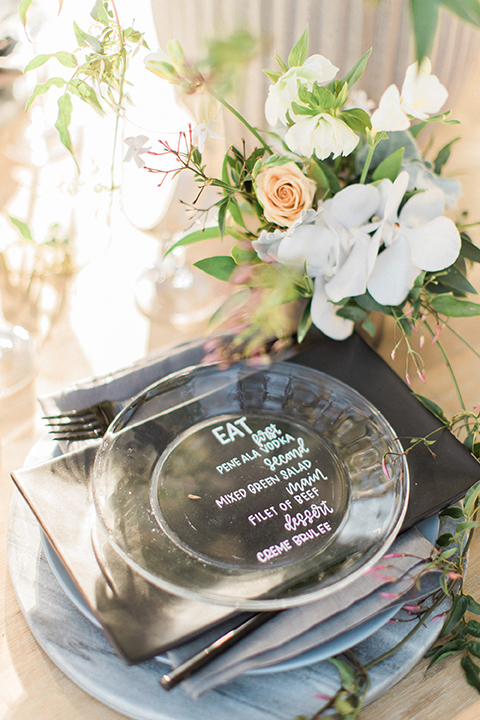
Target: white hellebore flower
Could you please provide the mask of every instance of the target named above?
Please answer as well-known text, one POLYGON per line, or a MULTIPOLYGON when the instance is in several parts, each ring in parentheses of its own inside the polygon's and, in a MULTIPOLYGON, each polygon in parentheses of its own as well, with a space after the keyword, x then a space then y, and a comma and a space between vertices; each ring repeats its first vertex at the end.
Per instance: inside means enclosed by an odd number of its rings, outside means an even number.
POLYGON ((378 108, 372 115, 372 127, 378 131, 398 131, 407 129, 410 125, 409 116, 422 120, 427 119, 432 114, 438 113, 448 97, 448 92, 436 76, 431 74, 431 63, 429 58, 424 58, 419 68, 417 61, 407 68, 404 82, 400 93, 396 85, 389 86, 380 99, 378 108))
POLYGON ((354 150, 359 141, 359 137, 342 120, 327 113, 322 113, 316 116, 308 117, 300 120, 290 127, 285 136, 285 142, 291 150, 306 157, 311 157, 314 152, 318 159, 325 159, 331 155, 335 158, 340 155, 347 156, 354 150))
POLYGON ((315 54, 306 59, 302 66, 294 66, 281 76, 276 83, 270 86, 265 107, 265 113, 267 121, 272 127, 280 123, 286 124, 286 114, 298 94, 298 82, 302 82, 310 91, 315 81, 320 85, 328 83, 335 78, 338 70, 328 59, 319 54, 315 54))
POLYGON ((444 207, 444 197, 440 188, 433 188, 415 195, 408 200, 399 213, 398 209, 407 189, 409 178, 408 173, 404 171, 397 178, 393 184, 390 180, 383 180, 379 187, 382 198, 382 211, 378 212, 382 220, 371 228, 377 227, 374 237, 379 245, 384 242, 385 248, 378 256, 366 287, 379 304, 394 306, 402 302, 412 287, 417 276, 423 271, 438 271, 450 266, 458 257, 461 247, 460 235, 453 221, 443 215, 444 207))
POLYGON ((139 155, 149 152, 150 147, 144 147, 145 143, 150 139, 146 136, 140 135, 135 137, 129 137, 125 139, 125 143, 128 145, 128 149, 125 155, 124 162, 127 162, 134 159, 138 167, 141 168, 145 167, 145 163, 139 155))
POLYGON ((304 214, 303 218, 282 234, 278 231, 260 237, 256 247, 259 256, 271 261, 274 255, 279 262, 294 266, 300 271, 306 270, 308 275, 314 279, 314 291, 312 299, 311 314, 313 323, 328 336, 338 340, 347 338, 353 330, 353 322, 337 315, 334 303, 348 297, 365 293, 369 275, 374 265, 378 246, 374 238, 364 230, 365 223, 376 213, 380 203, 380 192, 372 185, 358 185, 348 186, 321 205, 318 213, 310 212, 304 214))
POLYGON ((196 126, 193 132, 193 137, 201 154, 204 152, 205 145, 207 138, 223 140, 223 136, 218 133, 213 129, 216 124, 214 119, 207 122, 202 122, 196 126))

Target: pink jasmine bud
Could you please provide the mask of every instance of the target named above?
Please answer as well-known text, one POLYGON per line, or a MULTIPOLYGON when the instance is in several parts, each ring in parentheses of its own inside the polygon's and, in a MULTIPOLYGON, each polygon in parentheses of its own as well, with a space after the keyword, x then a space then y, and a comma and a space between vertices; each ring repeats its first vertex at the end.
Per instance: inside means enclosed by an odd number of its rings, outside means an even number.
POLYGON ((411 326, 412 330, 416 333, 418 333, 418 330, 412 321, 411 326))
POLYGON ((399 597, 400 593, 385 592, 381 592, 379 593, 380 597, 391 599, 399 597))
POLYGON ((394 553, 390 553, 383 556, 383 559, 391 559, 396 558, 405 557, 405 553, 392 552, 394 553))
POLYGON ((420 349, 423 348, 425 340, 425 338, 423 334, 422 334, 419 339, 419 345, 420 349))
POLYGON ((324 694, 319 693, 314 695, 314 699, 322 700, 328 702, 330 699, 330 697, 324 694))
POLYGON ((405 317, 409 316, 413 311, 413 306, 411 306, 404 314, 405 317))
POLYGON ((438 340, 439 336, 440 333, 443 327, 443 324, 438 324, 435 330, 434 336, 432 340, 431 344, 433 344, 438 340))
POLYGON ((405 610, 409 613, 420 610, 421 609, 420 606, 416 605, 404 605, 403 608, 405 610))
POLYGON ((418 376, 423 383, 425 383, 426 382, 425 375, 424 371, 417 369, 417 372, 418 376))
POLYGON ((386 464, 386 461, 384 457, 382 460, 382 466, 383 474, 388 478, 386 479, 391 479, 390 473, 386 464))
POLYGON ((436 621, 443 619, 446 615, 448 613, 441 613, 431 618, 431 622, 436 621))
POLYGON ((395 361, 396 353, 396 352, 394 349, 391 353, 391 357, 392 361, 395 361))
POLYGON ((462 576, 461 574, 451 571, 447 573, 447 578, 451 580, 457 580, 461 578, 462 576))
POLYGON ((406 377, 406 381, 409 386, 410 388, 411 386, 411 380, 409 375, 407 372, 406 377))

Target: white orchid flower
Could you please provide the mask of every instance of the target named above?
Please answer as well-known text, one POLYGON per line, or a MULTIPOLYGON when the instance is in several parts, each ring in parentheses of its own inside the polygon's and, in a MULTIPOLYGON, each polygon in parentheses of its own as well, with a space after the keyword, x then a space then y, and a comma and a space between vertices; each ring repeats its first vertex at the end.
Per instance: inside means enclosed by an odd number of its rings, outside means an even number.
POLYGON ((354 150, 359 141, 359 137, 342 120, 327 113, 322 113, 316 116, 303 118, 290 127, 285 136, 285 142, 291 150, 306 157, 310 157, 315 153, 318 159, 324 159, 332 155, 334 159, 340 155, 347 156, 354 150))
POLYGON ((397 305, 405 299, 421 271, 438 271, 450 266, 457 259, 461 246, 460 235, 453 221, 443 215, 444 207, 444 196, 439 188, 433 188, 415 195, 407 201, 399 213, 399 207, 408 187, 409 177, 407 172, 401 172, 393 184, 390 180, 383 180, 379 187, 382 199, 378 213, 382 219, 376 226, 372 224, 371 229, 377 229, 374 235, 379 245, 384 242, 385 248, 378 256, 367 283, 367 289, 375 300, 382 305, 397 305))
POLYGON ((149 147, 145 147, 145 143, 150 139, 146 136, 140 135, 135 137, 129 137, 125 139, 125 143, 128 145, 128 149, 124 157, 124 162, 127 162, 133 159, 139 168, 145 167, 145 162, 139 155, 147 153, 152 149, 149 147))
POLYGON ((279 123, 286 124, 286 113, 290 109, 292 101, 297 98, 299 82, 311 90, 315 81, 320 85, 326 84, 335 78, 338 70, 328 59, 321 55, 315 54, 306 59, 302 66, 296 66, 291 68, 278 79, 276 83, 270 86, 265 107, 265 113, 267 121, 272 127, 279 123))
POLYGON ((205 145, 207 138, 222 140, 224 139, 223 136, 218 133, 213 129, 216 124, 214 119, 207 122, 203 122, 199 124, 194 128, 193 135, 193 139, 195 140, 200 153, 204 152, 205 145))
POLYGON ((432 68, 430 58, 424 58, 419 67, 417 62, 409 66, 407 69, 401 93, 402 101, 402 109, 408 114, 418 119, 423 120, 428 118, 428 116, 438 112, 444 104, 448 96, 448 92, 445 87, 441 84, 437 76, 431 74, 432 68))
POLYGON ((274 250, 278 261, 295 267, 300 271, 306 270, 308 275, 315 279, 311 313, 313 323, 326 334, 335 339, 343 339, 352 333, 353 323, 336 315, 335 303, 347 297, 362 294, 366 291, 368 277, 374 265, 379 242, 365 231, 368 221, 376 213, 380 203, 380 193, 374 186, 357 184, 347 187, 321 205, 318 212, 305 217, 304 221, 291 227, 280 237, 271 232, 269 254, 274 250))

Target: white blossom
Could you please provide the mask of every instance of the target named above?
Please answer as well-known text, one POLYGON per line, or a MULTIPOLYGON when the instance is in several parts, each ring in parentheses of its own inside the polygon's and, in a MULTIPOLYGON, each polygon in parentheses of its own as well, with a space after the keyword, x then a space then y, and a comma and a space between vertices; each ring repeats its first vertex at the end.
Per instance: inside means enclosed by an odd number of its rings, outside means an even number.
POLYGON ((203 122, 199 124, 194 128, 193 135, 193 139, 195 140, 200 153, 204 152, 205 145, 207 138, 222 140, 224 139, 223 136, 218 133, 213 129, 216 124, 214 119, 207 122, 203 122))
POLYGON ((124 161, 127 162, 133 159, 139 168, 145 167, 145 162, 139 155, 147 153, 150 151, 150 147, 144 147, 145 143, 150 139, 144 135, 140 135, 135 137, 129 137, 125 139, 125 143, 128 145, 128 149, 124 157, 124 161))
POLYGON ((431 74, 431 62, 429 58, 424 58, 421 63, 420 68, 417 62, 409 66, 407 70, 401 92, 402 102, 402 109, 408 114, 418 119, 423 120, 428 118, 428 116, 439 112, 448 97, 448 92, 445 87, 441 84, 437 76, 431 74))
POLYGON ((288 130, 285 136, 285 142, 291 150, 306 157, 310 157, 314 154, 320 159, 325 159, 331 155, 335 158, 340 155, 347 156, 354 150, 359 141, 359 136, 340 119, 326 113, 322 113, 313 117, 306 117, 293 124, 288 130))
POLYGON ((385 249, 379 253, 367 284, 367 289, 375 300, 382 305, 397 305, 405 299, 421 271, 438 271, 450 266, 457 259, 461 246, 460 235, 453 221, 443 215, 444 207, 444 197, 440 188, 434 188, 418 193, 409 199, 399 213, 399 208, 408 186, 409 177, 407 172, 401 172, 393 184, 390 180, 383 180, 379 187, 382 199, 378 214, 381 218, 375 229, 374 236, 379 244, 384 243, 385 249))
POLYGON ((371 120, 372 126, 375 130, 382 131, 399 131, 408 129, 410 125, 409 119, 406 113, 402 110, 400 94, 396 85, 392 84, 385 91, 380 99, 378 107, 372 115, 371 120))
POLYGON ((265 113, 267 121, 272 127, 280 123, 286 124, 286 114, 298 94, 298 86, 299 82, 311 90, 315 81, 320 85, 328 83, 335 78, 338 70, 328 59, 319 54, 315 54, 306 59, 302 66, 295 66, 291 68, 278 79, 276 83, 270 86, 265 107, 265 113))

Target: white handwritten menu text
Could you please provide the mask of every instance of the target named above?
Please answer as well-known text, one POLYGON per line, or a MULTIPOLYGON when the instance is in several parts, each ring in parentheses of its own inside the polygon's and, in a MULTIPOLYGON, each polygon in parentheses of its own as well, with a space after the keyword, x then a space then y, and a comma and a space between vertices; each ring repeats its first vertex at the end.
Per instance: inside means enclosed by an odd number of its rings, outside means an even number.
POLYGON ((217 564, 247 567, 286 563, 317 554, 331 542, 347 511, 350 491, 345 468, 333 445, 302 423, 284 416, 257 414, 234 414, 211 419, 194 426, 166 450, 154 474, 152 502, 157 521, 168 535, 190 553, 217 564))

